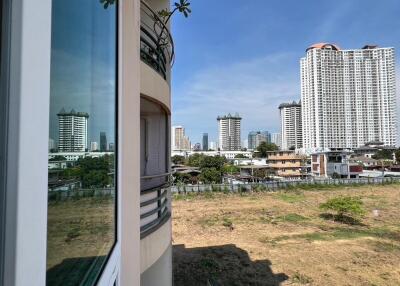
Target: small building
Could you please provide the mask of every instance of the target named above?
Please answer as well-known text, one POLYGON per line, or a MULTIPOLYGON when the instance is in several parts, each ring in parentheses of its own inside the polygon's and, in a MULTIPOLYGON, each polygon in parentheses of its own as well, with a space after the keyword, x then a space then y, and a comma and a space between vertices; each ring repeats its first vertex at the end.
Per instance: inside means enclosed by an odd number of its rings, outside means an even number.
POLYGON ((326 151, 324 152, 319 152, 311 154, 311 169, 312 175, 317 177, 334 178, 358 178, 363 171, 363 167, 359 164, 350 162, 350 157, 353 152, 349 151, 326 151))
POLYGON ((270 167, 278 177, 282 177, 288 179, 296 178, 295 179, 303 178, 307 176, 306 167, 306 157, 295 153, 295 151, 271 151, 267 153, 267 161, 270 167))

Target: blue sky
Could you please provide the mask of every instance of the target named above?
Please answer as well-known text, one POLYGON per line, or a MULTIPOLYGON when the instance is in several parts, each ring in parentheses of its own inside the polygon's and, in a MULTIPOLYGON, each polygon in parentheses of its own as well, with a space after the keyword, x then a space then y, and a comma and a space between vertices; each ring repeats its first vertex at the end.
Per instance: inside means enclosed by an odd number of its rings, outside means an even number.
MULTIPOLYGON (((172 27, 176 52, 176 60, 173 70, 173 125, 184 125, 192 143, 201 142, 202 132, 209 132, 209 141, 216 141, 218 132, 216 117, 223 114, 239 112, 242 117, 242 140, 246 138, 250 130, 266 130, 279 133, 279 115, 277 107, 281 102, 300 100, 299 59, 305 55, 305 49, 310 45, 317 42, 329 42, 338 44, 343 49, 361 48, 364 44, 377 44, 383 47, 396 47, 396 52, 400 50, 400 2, 396 0, 337 0, 333 1, 319 0, 243 0, 190 0, 193 12, 188 19, 180 15, 175 16, 172 27)), ((400 78, 396 84, 400 88, 400 78)), ((400 57, 397 52, 397 64, 400 57)))
POLYGON ((115 72, 116 66, 116 25, 115 8, 111 5, 106 11, 98 0, 89 1, 70 0, 68 1, 53 1, 52 12, 52 37, 50 117, 50 137, 58 142, 58 122, 57 113, 63 108, 68 112, 72 109, 78 112, 85 112, 89 113, 88 126, 89 148, 91 141, 99 142, 100 132, 106 132, 108 143, 115 143, 115 118, 116 76, 115 72))

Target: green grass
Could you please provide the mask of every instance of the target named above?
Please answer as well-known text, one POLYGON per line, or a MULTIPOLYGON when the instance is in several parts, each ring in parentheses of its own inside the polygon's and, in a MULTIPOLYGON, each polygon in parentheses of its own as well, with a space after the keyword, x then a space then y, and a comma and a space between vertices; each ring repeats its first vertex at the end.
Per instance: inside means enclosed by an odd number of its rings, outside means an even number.
POLYGON ((302 222, 310 219, 308 218, 295 213, 289 213, 289 214, 277 217, 277 220, 280 221, 285 222, 289 222, 293 223, 302 222))
POLYGON ((276 198, 289 203, 294 203, 301 202, 305 200, 305 197, 303 193, 301 192, 289 191, 291 192, 280 192, 275 195, 275 199, 276 198))

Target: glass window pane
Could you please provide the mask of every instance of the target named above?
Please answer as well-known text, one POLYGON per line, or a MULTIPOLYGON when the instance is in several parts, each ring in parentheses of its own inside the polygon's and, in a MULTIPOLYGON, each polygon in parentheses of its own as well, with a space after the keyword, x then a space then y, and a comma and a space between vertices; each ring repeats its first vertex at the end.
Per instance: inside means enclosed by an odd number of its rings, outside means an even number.
POLYGON ((77 0, 61 1, 53 1, 52 27, 51 82, 48 181, 47 285, 93 285, 101 272, 116 240, 116 193, 115 189, 116 175, 116 102, 117 98, 116 85, 116 52, 116 8, 114 4, 106 7, 97 0, 77 0))

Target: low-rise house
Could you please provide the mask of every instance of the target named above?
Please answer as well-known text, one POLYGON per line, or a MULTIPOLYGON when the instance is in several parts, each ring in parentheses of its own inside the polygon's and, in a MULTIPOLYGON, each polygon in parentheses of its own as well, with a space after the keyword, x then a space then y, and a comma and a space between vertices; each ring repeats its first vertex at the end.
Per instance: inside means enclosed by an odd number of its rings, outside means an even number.
POLYGON ((325 151, 311 154, 311 169, 312 175, 317 177, 334 178, 358 178, 363 171, 363 167, 359 164, 350 162, 351 151, 325 151))
POLYGON ((271 151, 267 153, 267 161, 270 167, 278 177, 281 177, 289 179, 292 178, 303 178, 307 176, 306 169, 306 157, 295 153, 295 151, 271 151))

